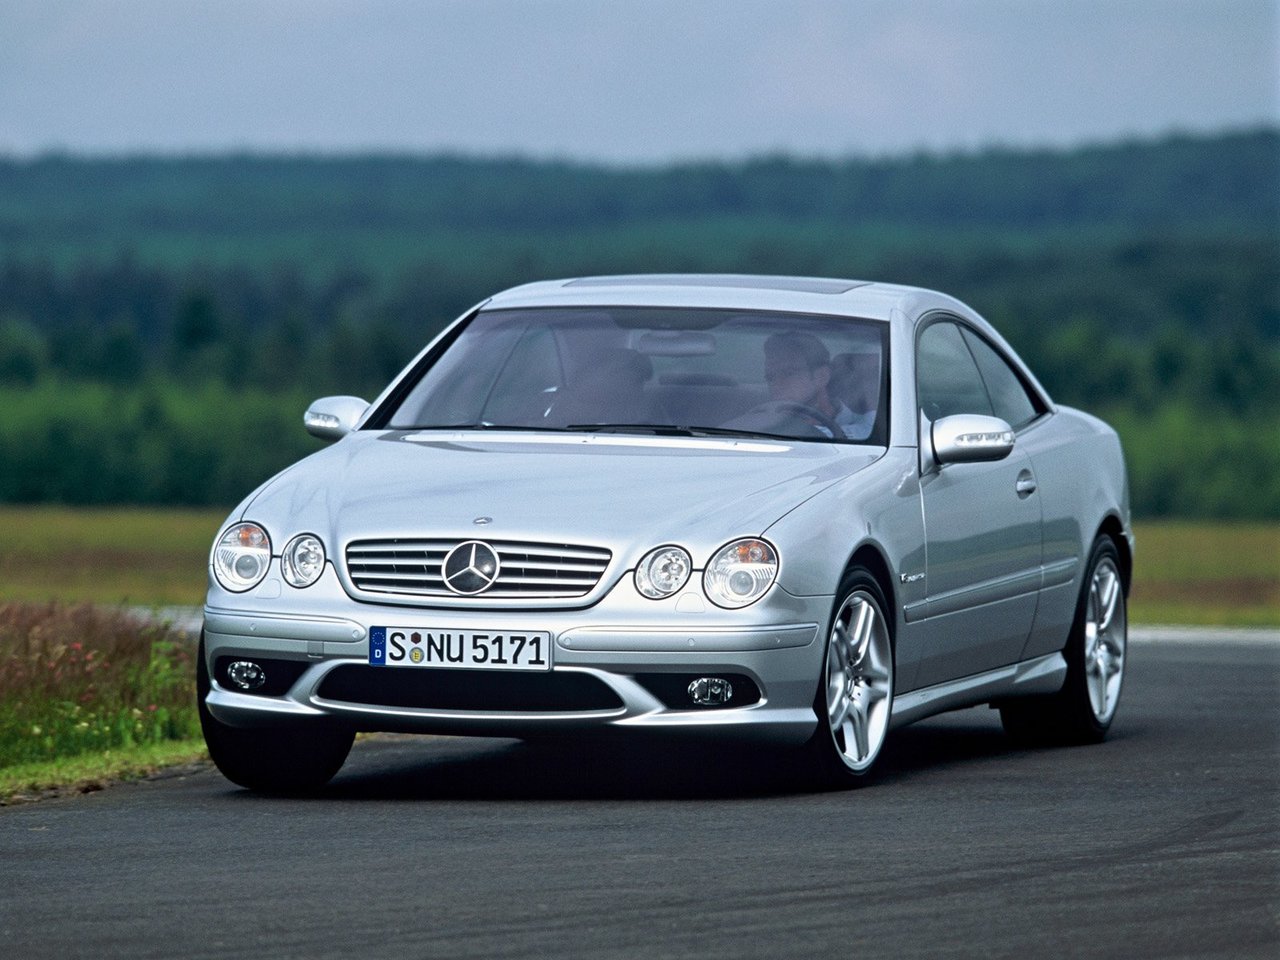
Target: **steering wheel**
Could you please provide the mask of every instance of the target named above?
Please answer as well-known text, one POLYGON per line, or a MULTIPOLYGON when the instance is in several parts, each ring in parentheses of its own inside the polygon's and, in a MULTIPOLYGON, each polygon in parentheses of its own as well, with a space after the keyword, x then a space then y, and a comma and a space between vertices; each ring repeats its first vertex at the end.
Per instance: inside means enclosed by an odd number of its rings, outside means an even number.
POLYGON ((843 430, 833 418, 814 407, 800 402, 784 400, 771 400, 757 405, 741 417, 735 419, 739 421, 748 420, 758 415, 766 415, 772 418, 798 420, 818 433, 829 431, 826 435, 834 439, 843 439, 845 435, 843 430))

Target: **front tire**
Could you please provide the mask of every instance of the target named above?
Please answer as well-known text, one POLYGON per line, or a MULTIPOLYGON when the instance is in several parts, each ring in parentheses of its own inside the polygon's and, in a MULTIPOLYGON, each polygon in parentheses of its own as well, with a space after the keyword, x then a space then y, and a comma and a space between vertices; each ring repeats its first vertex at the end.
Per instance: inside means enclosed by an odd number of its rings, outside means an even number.
POLYGON ((1077 607, 1075 620, 1064 653, 1068 669, 1063 689, 1054 695, 1007 701, 1000 708, 1003 728, 1017 742, 1029 745, 1099 743, 1105 738, 1115 715, 1122 689, 1127 651, 1127 608, 1118 550, 1110 537, 1102 536, 1095 541, 1077 607))
POLYGON ((286 726, 239 728, 224 724, 213 717, 206 704, 206 698, 211 688, 202 636, 198 651, 197 676, 197 706, 203 735, 212 760, 223 775, 237 785, 262 792, 292 794, 314 791, 328 782, 343 765, 354 739, 354 730, 328 720, 307 721, 286 726))
POLYGON ((863 568, 854 568, 846 574, 838 588, 815 706, 820 723, 807 748, 821 784, 847 788, 867 782, 873 773, 889 728, 894 682, 893 644, 883 593, 872 575, 863 568))

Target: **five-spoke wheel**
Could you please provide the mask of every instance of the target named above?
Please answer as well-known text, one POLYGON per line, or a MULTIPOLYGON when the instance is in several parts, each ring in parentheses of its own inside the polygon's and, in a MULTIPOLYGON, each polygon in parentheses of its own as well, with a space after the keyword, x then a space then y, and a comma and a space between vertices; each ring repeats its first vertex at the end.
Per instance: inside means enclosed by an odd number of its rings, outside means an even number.
POLYGON ((1057 694, 1011 699, 1000 704, 1002 723, 1007 733, 1018 742, 1030 744, 1097 743, 1105 737, 1115 715, 1122 688, 1127 650, 1127 611, 1118 550, 1114 542, 1104 534, 1093 545, 1077 608, 1076 619, 1063 651, 1068 667, 1064 686, 1057 694))
POLYGON ((865 570, 855 569, 845 576, 839 591, 827 643, 823 680, 815 706, 823 721, 810 745, 823 778, 847 785, 857 781, 871 771, 887 735, 893 695, 894 665, 890 627, 884 613, 885 605, 878 585, 865 570))
POLYGON ((1103 556, 1094 568, 1091 577, 1084 624, 1084 648, 1083 667, 1088 695, 1094 718, 1101 724, 1109 724, 1116 710, 1122 681, 1127 638, 1125 602, 1120 574, 1112 556, 1103 556))

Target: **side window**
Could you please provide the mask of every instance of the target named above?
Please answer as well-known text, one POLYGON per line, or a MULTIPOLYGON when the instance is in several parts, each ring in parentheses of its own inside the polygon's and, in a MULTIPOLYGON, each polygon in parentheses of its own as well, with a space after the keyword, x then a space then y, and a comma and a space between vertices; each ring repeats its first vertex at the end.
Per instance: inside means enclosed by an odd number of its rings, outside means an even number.
POLYGON ((997 351, 979 336, 967 329, 963 331, 965 340, 972 352, 989 393, 995 414, 1017 429, 1034 419, 1043 411, 1042 407, 1028 391, 1017 374, 997 351))
POLYGON ((956 414, 974 414, 993 415, 993 408, 979 371, 958 327, 950 322, 938 322, 927 327, 920 336, 917 351, 917 380, 920 409, 930 421, 956 414))

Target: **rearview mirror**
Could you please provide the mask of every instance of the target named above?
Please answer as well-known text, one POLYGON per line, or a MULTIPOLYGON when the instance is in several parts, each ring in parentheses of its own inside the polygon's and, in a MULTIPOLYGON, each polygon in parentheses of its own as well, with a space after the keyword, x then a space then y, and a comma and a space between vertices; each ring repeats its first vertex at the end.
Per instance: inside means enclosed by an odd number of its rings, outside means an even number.
POLYGON ((997 461, 1006 458, 1012 452, 1016 437, 1010 425, 1001 418, 981 415, 960 414, 941 418, 931 425, 931 435, 934 457, 939 464, 985 462, 997 461))
POLYGON ((368 409, 370 404, 361 398, 350 396, 333 396, 319 399, 312 403, 304 415, 304 424, 307 431, 317 438, 329 441, 338 440, 353 430, 368 409))

